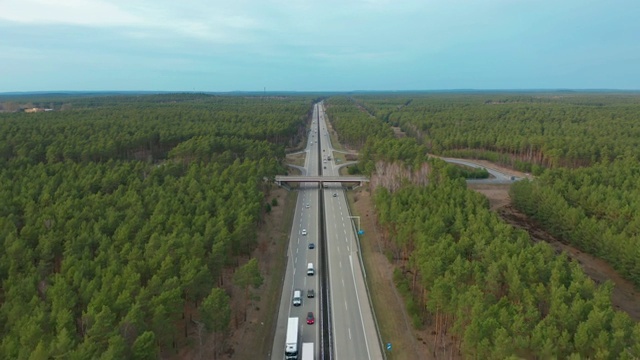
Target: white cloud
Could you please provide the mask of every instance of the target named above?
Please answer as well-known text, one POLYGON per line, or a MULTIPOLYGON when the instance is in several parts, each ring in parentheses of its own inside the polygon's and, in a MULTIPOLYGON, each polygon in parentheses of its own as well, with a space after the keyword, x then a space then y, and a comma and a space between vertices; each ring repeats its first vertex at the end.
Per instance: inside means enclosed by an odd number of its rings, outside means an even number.
POLYGON ((21 0, 17 1, 5 1, 0 4, 0 19, 13 22, 35 24, 65 24, 89 26, 100 26, 129 25, 141 22, 141 18, 125 11, 113 4, 104 1, 96 0, 21 0))
POLYGON ((183 37, 217 43, 233 43, 240 42, 249 37, 249 33, 261 27, 257 18, 244 13, 242 8, 233 11, 227 6, 201 2, 171 2, 138 0, 133 3, 121 0, 18 0, 14 1, 0 1, 0 21, 31 25, 65 25, 110 28, 127 36, 139 39, 159 39, 183 37))

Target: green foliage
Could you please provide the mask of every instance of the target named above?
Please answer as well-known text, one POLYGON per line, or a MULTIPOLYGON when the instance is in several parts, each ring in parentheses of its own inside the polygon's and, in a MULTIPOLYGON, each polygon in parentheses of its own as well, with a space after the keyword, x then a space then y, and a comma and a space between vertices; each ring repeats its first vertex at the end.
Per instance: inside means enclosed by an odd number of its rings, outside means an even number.
POLYGON ((421 316, 421 311, 411 292, 411 287, 408 278, 403 275, 401 269, 395 268, 393 276, 394 282, 399 292, 403 297, 407 311, 412 320, 412 325, 418 329, 422 328, 424 324, 424 320, 421 316))
POLYGON ((157 358, 157 349, 155 345, 155 337, 154 333, 150 331, 146 331, 137 338, 133 344, 132 349, 133 359, 138 360, 152 360, 157 358))
POLYGON ((277 198, 273 198, 271 201, 271 205, 275 207, 276 206, 278 206, 278 202, 277 198))
POLYGON ((640 200, 640 167, 635 157, 625 157, 610 163, 600 163, 588 168, 574 169, 560 169, 548 171, 532 182, 520 182, 513 185, 511 191, 511 197, 515 206, 520 210, 543 224, 551 233, 583 250, 606 260, 624 277, 640 286, 640 200))
POLYGON ((169 157, 185 161, 217 161, 229 164, 238 158, 278 160, 284 157, 284 146, 294 140, 297 133, 304 125, 311 101, 303 97, 284 98, 280 100, 263 101, 246 97, 185 96, 177 100, 170 100, 181 95, 157 95, 142 97, 109 97, 76 99, 72 110, 41 113, 12 113, 2 114, 0 124, 0 160, 16 159, 31 163, 45 162, 52 163, 70 160, 76 162, 103 162, 113 159, 124 160, 161 161, 169 157))
POLYGON ((228 330, 231 318, 230 299, 224 290, 218 288, 214 288, 209 295, 204 300, 200 309, 200 314, 206 329, 210 332, 224 332, 228 330))
POLYGON ((262 284, 264 280, 262 276, 256 259, 252 258, 237 270, 233 277, 234 285, 244 288, 245 305, 244 316, 246 321, 247 310, 248 310, 253 299, 249 290, 250 287, 259 288, 262 284))
POLYGON ((257 288, 261 286, 263 282, 263 278, 260 272, 257 261, 254 257, 244 265, 240 267, 234 275, 234 283, 239 286, 243 287, 247 287, 252 286, 253 288, 257 288))
POLYGON ((630 151, 636 156, 640 155, 640 124, 636 121, 640 115, 640 96, 636 93, 610 94, 586 93, 538 93, 513 94, 489 93, 465 94, 431 94, 363 95, 346 98, 330 98, 329 102, 345 106, 350 102, 357 105, 348 110, 364 119, 371 114, 380 122, 400 127, 404 132, 427 146, 432 153, 454 157, 478 158, 504 164, 525 172, 539 173, 539 167, 585 166, 604 160, 610 161, 630 151))
POLYGON ((443 179, 423 187, 405 186, 393 193, 381 187, 376 190, 374 197, 379 223, 403 269, 394 270, 394 279, 408 306, 414 322, 424 319, 436 324, 437 336, 447 332, 460 339, 463 356, 475 358, 590 357, 594 356, 611 359, 639 357, 634 347, 637 342, 634 323, 627 315, 614 311, 610 299, 612 286, 597 286, 584 274, 577 263, 568 262, 566 256, 559 256, 546 244, 532 244, 526 233, 508 226, 489 210, 486 198, 468 189, 463 181, 443 179))
MULTIPOLYGON (((184 329, 195 331, 189 317, 183 318, 187 308, 201 304, 221 283, 224 267, 233 267, 254 250, 269 179, 282 170, 279 163, 287 143, 303 128, 312 102, 304 97, 265 100, 247 97, 219 97, 204 95, 161 95, 155 96, 66 99, 73 109, 42 113, 0 113, 0 242, 4 250, 0 255, 0 280, 3 286, 0 307, 0 359, 11 359, 60 357, 73 359, 116 358, 153 359, 183 338, 184 329)), ((250 286, 260 286, 253 264, 248 268, 250 286)), ((215 314, 223 318, 232 314, 215 314)))
POLYGON ((375 117, 367 113, 366 110, 357 107, 353 99, 341 97, 332 97, 326 101, 326 112, 333 127, 337 131, 339 135, 340 142, 347 145, 358 148, 362 147, 369 138, 389 138, 393 136, 393 132, 386 124, 375 117))
POLYGON ((454 178, 477 179, 485 179, 489 177, 489 172, 484 168, 472 168, 464 166, 457 166, 452 164, 446 168, 446 173, 449 178, 454 178))

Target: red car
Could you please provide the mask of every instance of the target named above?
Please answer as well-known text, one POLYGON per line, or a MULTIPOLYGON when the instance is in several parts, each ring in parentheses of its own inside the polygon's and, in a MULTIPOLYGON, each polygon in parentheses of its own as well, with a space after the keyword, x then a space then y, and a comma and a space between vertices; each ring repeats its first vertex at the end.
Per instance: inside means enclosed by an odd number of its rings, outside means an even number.
POLYGON ((314 317, 313 312, 308 312, 307 319, 307 324, 314 324, 315 320, 314 317))

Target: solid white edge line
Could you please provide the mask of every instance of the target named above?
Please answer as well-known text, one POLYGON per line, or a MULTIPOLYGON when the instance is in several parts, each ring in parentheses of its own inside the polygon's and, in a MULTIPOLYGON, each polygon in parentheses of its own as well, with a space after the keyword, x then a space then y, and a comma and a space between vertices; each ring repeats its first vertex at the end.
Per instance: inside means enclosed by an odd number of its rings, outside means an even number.
POLYGON ((354 283, 354 288, 356 295, 358 305, 358 309, 360 314, 362 326, 363 334, 365 341, 366 348, 367 352, 367 358, 371 360, 371 355, 370 355, 368 342, 367 338, 366 331, 364 324, 361 307, 355 279, 355 275, 353 270, 353 266, 352 257, 349 253, 349 257, 351 265, 352 276, 354 283))

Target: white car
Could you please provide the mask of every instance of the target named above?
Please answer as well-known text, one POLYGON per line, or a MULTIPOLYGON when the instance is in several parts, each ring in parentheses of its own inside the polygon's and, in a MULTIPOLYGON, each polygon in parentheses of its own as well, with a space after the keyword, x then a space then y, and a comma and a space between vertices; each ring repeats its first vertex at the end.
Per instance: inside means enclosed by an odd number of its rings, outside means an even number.
POLYGON ((302 231, 302 235, 305 236, 307 235, 307 233, 306 229, 303 229, 302 231))
POLYGON ((310 204, 306 204, 305 208, 306 206, 306 208, 310 208, 310 204))

